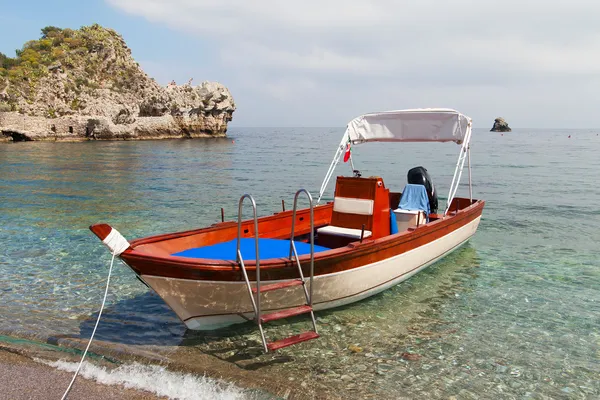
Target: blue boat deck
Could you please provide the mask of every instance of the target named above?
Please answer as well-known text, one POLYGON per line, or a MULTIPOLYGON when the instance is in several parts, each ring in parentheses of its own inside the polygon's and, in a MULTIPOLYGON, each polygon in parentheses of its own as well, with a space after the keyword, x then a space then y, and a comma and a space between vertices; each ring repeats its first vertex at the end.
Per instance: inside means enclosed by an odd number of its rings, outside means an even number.
MULTIPOLYGON (((176 253, 172 254, 173 256, 219 260, 236 261, 237 239, 212 245, 189 249, 176 253)), ((259 241, 259 250, 260 260, 276 258, 289 258, 290 240, 269 239, 261 238, 259 241)), ((252 260, 256 259, 255 246, 255 238, 242 238, 240 242, 240 248, 242 256, 244 260, 252 260)), ((294 241, 298 256, 310 254, 310 244, 302 242, 294 241)), ((329 248, 315 245, 314 248, 315 253, 321 252, 329 250, 329 248)))

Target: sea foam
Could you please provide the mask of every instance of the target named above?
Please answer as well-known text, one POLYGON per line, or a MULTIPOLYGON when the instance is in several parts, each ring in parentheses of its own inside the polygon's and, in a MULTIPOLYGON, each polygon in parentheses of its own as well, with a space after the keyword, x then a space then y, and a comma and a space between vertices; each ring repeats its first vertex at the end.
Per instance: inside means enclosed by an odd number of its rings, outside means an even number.
MULTIPOLYGON (((124 364, 114 369, 109 370, 84 361, 79 376, 106 385, 120 385, 130 389, 144 390, 160 396, 165 396, 171 399, 192 400, 190 399, 213 400, 238 400, 247 399, 251 397, 243 393, 241 389, 231 384, 222 383, 213 379, 186 373, 178 373, 169 371, 163 367, 152 365, 146 365, 138 363, 124 364)), ((58 360, 54 362, 43 360, 36 360, 63 371, 75 372, 79 363, 58 360)))

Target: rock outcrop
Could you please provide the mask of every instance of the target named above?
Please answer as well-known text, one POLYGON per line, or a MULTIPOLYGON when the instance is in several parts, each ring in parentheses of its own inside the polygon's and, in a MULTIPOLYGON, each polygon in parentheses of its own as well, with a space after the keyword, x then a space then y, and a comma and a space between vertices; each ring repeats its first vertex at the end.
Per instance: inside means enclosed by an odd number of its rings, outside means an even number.
POLYGON ((25 43, 15 59, 0 55, 0 140, 64 140, 188 138, 225 135, 236 106, 227 87, 215 82, 205 82, 195 87, 189 82, 183 85, 170 84, 164 88, 146 75, 131 55, 131 51, 117 32, 96 25, 74 30, 49 27, 42 29, 42 39, 25 43))
POLYGON ((508 124, 502 117, 499 117, 495 119, 492 129, 489 131, 494 132, 511 132, 511 129, 508 124))

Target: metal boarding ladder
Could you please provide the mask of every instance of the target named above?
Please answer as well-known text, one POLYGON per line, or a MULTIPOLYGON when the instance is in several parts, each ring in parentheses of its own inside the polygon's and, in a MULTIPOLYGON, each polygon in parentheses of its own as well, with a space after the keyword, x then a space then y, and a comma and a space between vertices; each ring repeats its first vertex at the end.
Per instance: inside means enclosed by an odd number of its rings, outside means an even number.
POLYGON ((294 202, 291 234, 290 239, 290 260, 295 257, 300 277, 299 279, 292 279, 277 283, 264 285, 261 286, 260 275, 259 238, 256 204, 252 196, 245 193, 240 199, 238 209, 237 261, 242 271, 255 314, 254 320, 258 326, 265 352, 274 351, 278 349, 319 337, 317 330, 312 304, 314 269, 314 223, 313 200, 309 192, 301 188, 295 195, 294 202), (295 222, 298 196, 302 192, 306 193, 310 202, 310 224, 311 228, 310 237, 311 250, 310 273, 310 293, 306 287, 306 281, 297 254, 294 239, 295 222), (256 286, 252 288, 246 269, 240 248, 243 202, 246 197, 250 199, 253 209, 256 264, 256 286), (265 292, 303 285, 306 301, 305 305, 286 309, 262 315, 261 310, 260 294, 265 292), (307 313, 310 313, 312 322, 313 330, 272 342, 267 342, 262 324, 273 321, 307 313))

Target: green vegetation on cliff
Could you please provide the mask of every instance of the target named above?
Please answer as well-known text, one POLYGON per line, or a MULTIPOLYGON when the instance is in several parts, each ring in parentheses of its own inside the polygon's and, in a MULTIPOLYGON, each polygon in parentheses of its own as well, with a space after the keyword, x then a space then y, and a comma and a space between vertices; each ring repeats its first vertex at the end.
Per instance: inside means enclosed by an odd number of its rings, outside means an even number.
POLYGON ((52 117, 69 113, 68 109, 56 109, 49 107, 41 113, 38 109, 25 105, 46 100, 44 93, 40 93, 40 82, 46 79, 45 86, 54 84, 50 96, 57 95, 74 113, 86 105, 79 96, 83 93, 91 94, 95 89, 104 88, 119 92, 136 91, 140 89, 136 84, 150 79, 143 72, 130 56, 131 52, 120 35, 114 31, 96 24, 76 30, 49 26, 41 29, 41 39, 28 41, 20 50, 16 50, 16 57, 12 58, 0 53, 0 111, 8 106, 15 111, 19 111, 32 115, 41 115, 52 117), (54 75, 59 75, 61 79, 47 79, 54 75))

